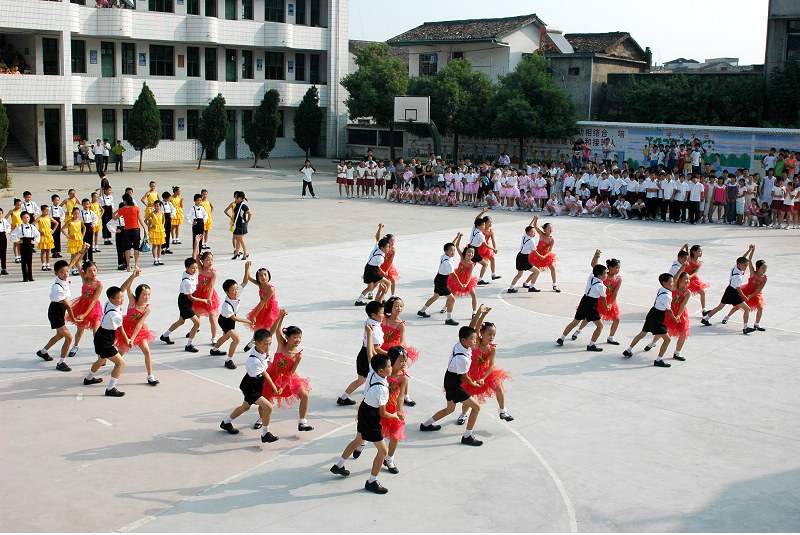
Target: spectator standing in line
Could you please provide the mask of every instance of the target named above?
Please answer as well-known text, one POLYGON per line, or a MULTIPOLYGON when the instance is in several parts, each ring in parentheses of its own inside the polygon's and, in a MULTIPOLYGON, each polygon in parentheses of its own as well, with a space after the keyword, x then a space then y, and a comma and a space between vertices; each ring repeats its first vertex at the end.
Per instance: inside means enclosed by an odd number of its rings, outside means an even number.
POLYGON ((103 172, 107 173, 108 164, 111 148, 112 148, 107 138, 103 139, 103 155, 104 159, 103 172))
POLYGON ((103 144, 98 137, 95 144, 92 148, 95 158, 95 163, 96 171, 100 174, 104 169, 104 156, 105 148, 103 144))
POLYGON ((115 160, 115 172, 124 172, 124 159, 123 154, 127 149, 122 145, 121 140, 117 140, 115 146, 110 151, 114 154, 115 160))

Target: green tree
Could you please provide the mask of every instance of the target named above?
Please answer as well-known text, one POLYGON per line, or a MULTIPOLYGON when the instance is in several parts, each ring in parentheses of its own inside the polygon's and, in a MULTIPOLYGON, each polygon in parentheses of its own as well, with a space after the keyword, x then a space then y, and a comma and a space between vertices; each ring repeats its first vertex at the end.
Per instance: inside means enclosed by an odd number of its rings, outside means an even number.
POLYGON ((390 127, 390 158, 395 159, 394 134, 394 96, 405 95, 408 85, 408 72, 399 59, 392 56, 388 45, 384 43, 371 43, 365 47, 355 52, 355 62, 358 68, 355 72, 347 75, 341 81, 342 86, 348 91, 349 95, 345 102, 351 120, 361 117, 372 117, 379 126, 390 127))
POLYGON ((5 151, 7 143, 9 126, 9 121, 5 107, 0 98, 0 154, 2 157, 2 173, 0 181, 0 187, 7 187, 9 186, 7 161, 5 157, 5 151))
POLYGON ((276 89, 270 89, 265 94, 250 123, 244 126, 244 138, 246 143, 255 156, 253 168, 257 167, 259 159, 268 158, 276 143, 278 129, 281 123, 278 107, 280 103, 280 95, 276 89))
POLYGON ((494 130, 499 137, 518 138, 520 161, 523 157, 524 138, 532 137, 559 138, 574 134, 578 117, 575 104, 565 92, 553 83, 548 61, 537 53, 523 58, 514 71, 499 77, 499 84, 494 100, 494 130))
POLYGON ((145 82, 139 96, 135 102, 128 120, 127 131, 127 138, 135 150, 140 151, 139 173, 142 169, 143 151, 157 147, 162 135, 162 125, 159 111, 153 94, 145 82))
POLYGON ((777 126, 795 128, 800 127, 800 79, 800 61, 795 57, 786 61, 783 67, 776 67, 770 74, 766 97, 767 111, 766 115, 770 124, 777 126))
POLYGON ((324 112, 319 105, 319 94, 316 86, 312 86, 305 94, 294 116, 294 131, 295 135, 294 140, 306 154, 306 158, 309 158, 311 149, 318 146, 323 119, 324 112))
POLYGON ((210 101, 208 106, 203 111, 199 121, 197 133, 197 138, 201 146, 197 169, 200 169, 201 164, 204 152, 216 150, 226 138, 229 125, 227 114, 225 99, 220 93, 210 101))

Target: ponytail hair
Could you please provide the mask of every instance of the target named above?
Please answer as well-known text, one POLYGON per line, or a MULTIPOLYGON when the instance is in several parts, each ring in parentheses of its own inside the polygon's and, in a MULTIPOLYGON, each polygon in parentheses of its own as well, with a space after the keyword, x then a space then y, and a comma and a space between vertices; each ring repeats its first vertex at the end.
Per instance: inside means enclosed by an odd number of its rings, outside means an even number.
POLYGON ((151 288, 146 284, 141 284, 136 287, 134 294, 134 297, 137 303, 142 293, 145 289, 150 290, 151 288))
POLYGON ((282 329, 282 334, 283 332, 284 337, 288 338, 295 335, 302 334, 302 329, 296 326, 290 326, 282 329))
POLYGON ((610 269, 614 268, 620 265, 620 260, 619 260, 615 258, 611 258, 606 260, 606 266, 610 269))

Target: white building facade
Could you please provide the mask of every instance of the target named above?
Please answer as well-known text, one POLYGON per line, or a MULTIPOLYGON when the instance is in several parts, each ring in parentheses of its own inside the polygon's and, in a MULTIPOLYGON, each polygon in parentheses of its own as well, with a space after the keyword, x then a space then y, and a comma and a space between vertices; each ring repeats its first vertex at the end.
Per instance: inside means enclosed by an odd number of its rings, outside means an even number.
MULTIPOLYGON (((229 134, 215 155, 222 160, 253 156, 243 139, 243 124, 250 121, 265 92, 274 88, 280 93, 283 122, 273 156, 300 156, 304 153, 293 141, 293 116, 302 98, 311 85, 318 87, 321 108, 327 110, 317 154, 331 157, 345 152, 347 112, 344 103, 346 92, 339 82, 348 72, 348 0, 127 0, 128 8, 94 8, 95 0, 3 0, 0 4, 0 32, 5 56, 24 63, 29 74, 0 74, 0 96, 9 113, 11 137, 22 146, 36 164, 71 166, 78 139, 124 139, 128 114, 145 81, 154 94, 163 122, 161 143, 145 155, 148 160, 189 160, 197 157, 200 149, 194 138, 199 118, 208 101, 219 93, 225 97, 230 121, 229 134)), ((126 160, 138 160, 138 153, 127 145, 126 160)))

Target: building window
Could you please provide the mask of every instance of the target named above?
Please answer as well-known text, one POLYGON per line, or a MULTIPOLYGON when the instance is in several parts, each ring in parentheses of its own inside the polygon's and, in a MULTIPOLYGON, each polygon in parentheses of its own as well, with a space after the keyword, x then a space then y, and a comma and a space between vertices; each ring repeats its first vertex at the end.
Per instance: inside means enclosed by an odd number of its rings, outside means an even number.
POLYGON ((437 54, 419 54, 419 76, 431 76, 435 75, 438 69, 438 58, 437 54))
POLYGON ((162 134, 161 139, 172 140, 174 139, 174 126, 173 122, 174 118, 174 110, 170 110, 160 109, 159 111, 161 119, 162 125, 162 134))
POLYGON ((172 46, 150 45, 150 76, 175 76, 174 53, 173 55, 174 50, 172 46))
POLYGON ((85 2, 87 0, 70 0, 70 3, 81 5, 86 5, 85 2))
POLYGON ((317 84, 321 83, 320 78, 320 54, 310 54, 309 76, 309 80, 311 84, 317 84))
POLYGON ((310 26, 319 27, 320 25, 320 0, 310 0, 310 26))
POLYGON ((236 0, 225 0, 225 20, 236 20, 236 0))
POLYGON ((233 82, 237 81, 237 55, 236 50, 232 49, 225 49, 225 56, 226 80, 228 82, 233 82))
POLYGON ((205 0, 205 16, 210 17, 217 17, 217 0, 205 0))
POLYGON ((265 78, 269 80, 285 80, 284 54, 280 52, 265 52, 265 78))
POLYGON ((115 66, 115 42, 101 42, 101 77, 116 77, 115 66))
POLYGON ((71 73, 86 73, 86 62, 85 41, 81 40, 71 40, 71 73))
POLYGON ((135 47, 135 43, 121 43, 122 65, 122 75, 137 75, 137 69, 135 47))
POLYGON ((463 51, 459 51, 457 52, 453 52, 452 57, 453 60, 460 59, 464 59, 464 53, 463 51))
POLYGON ((568 75, 573 76, 579 76, 580 74, 580 68, 578 67, 569 67, 568 70, 568 75))
POLYGON ((127 126, 129 121, 129 117, 132 112, 132 109, 128 108, 130 109, 123 109, 122 111, 123 127, 123 139, 127 141, 127 126))
POLYGON ((187 110, 186 115, 186 125, 187 139, 197 139, 197 132, 199 121, 199 110, 187 110))
POLYGON ((253 55, 252 51, 246 50, 241 51, 242 59, 242 79, 253 79, 253 55))
POLYGON ((73 108, 72 116, 73 118, 73 138, 78 135, 81 140, 88 139, 88 134, 87 109, 79 109, 73 108))
POLYGON ((201 77, 200 70, 199 47, 187 47, 186 63, 187 73, 187 77, 201 77))
POLYGON ((205 80, 217 80, 217 52, 216 48, 205 48, 205 80))
POLYGON ((297 53, 295 56, 295 81, 305 81, 305 55, 301 53, 297 53))
POLYGON ((187 14, 192 15, 200 15, 200 0, 186 0, 187 10, 187 14))
POLYGON ((785 53, 785 61, 796 57, 800 57, 800 20, 789 20, 787 23, 787 39, 785 53))
POLYGON ((284 0, 265 0, 265 21, 272 22, 277 22, 284 23, 284 0))
POLYGON ((109 139, 112 143, 116 138, 116 109, 103 109, 101 114, 102 120, 102 131, 104 139, 109 139))
POLYGON ((42 40, 43 74, 46 75, 59 75, 59 62, 58 39, 50 38, 43 38, 42 40))
POLYGON ((241 114, 242 120, 242 138, 244 138, 244 134, 246 126, 252 122, 253 114, 253 110, 242 110, 241 114))
POLYGON ((174 13, 174 0, 149 0, 148 7, 149 11, 163 12, 174 13))
POLYGON ((299 25, 306 25, 306 4, 305 0, 296 0, 295 9, 295 23, 299 25))
POLYGON ((242 0, 242 20, 254 20, 253 0, 242 0))
POLYGON ((278 128, 277 134, 276 137, 281 138, 285 137, 284 118, 284 110, 279 110, 280 124, 278 128))

